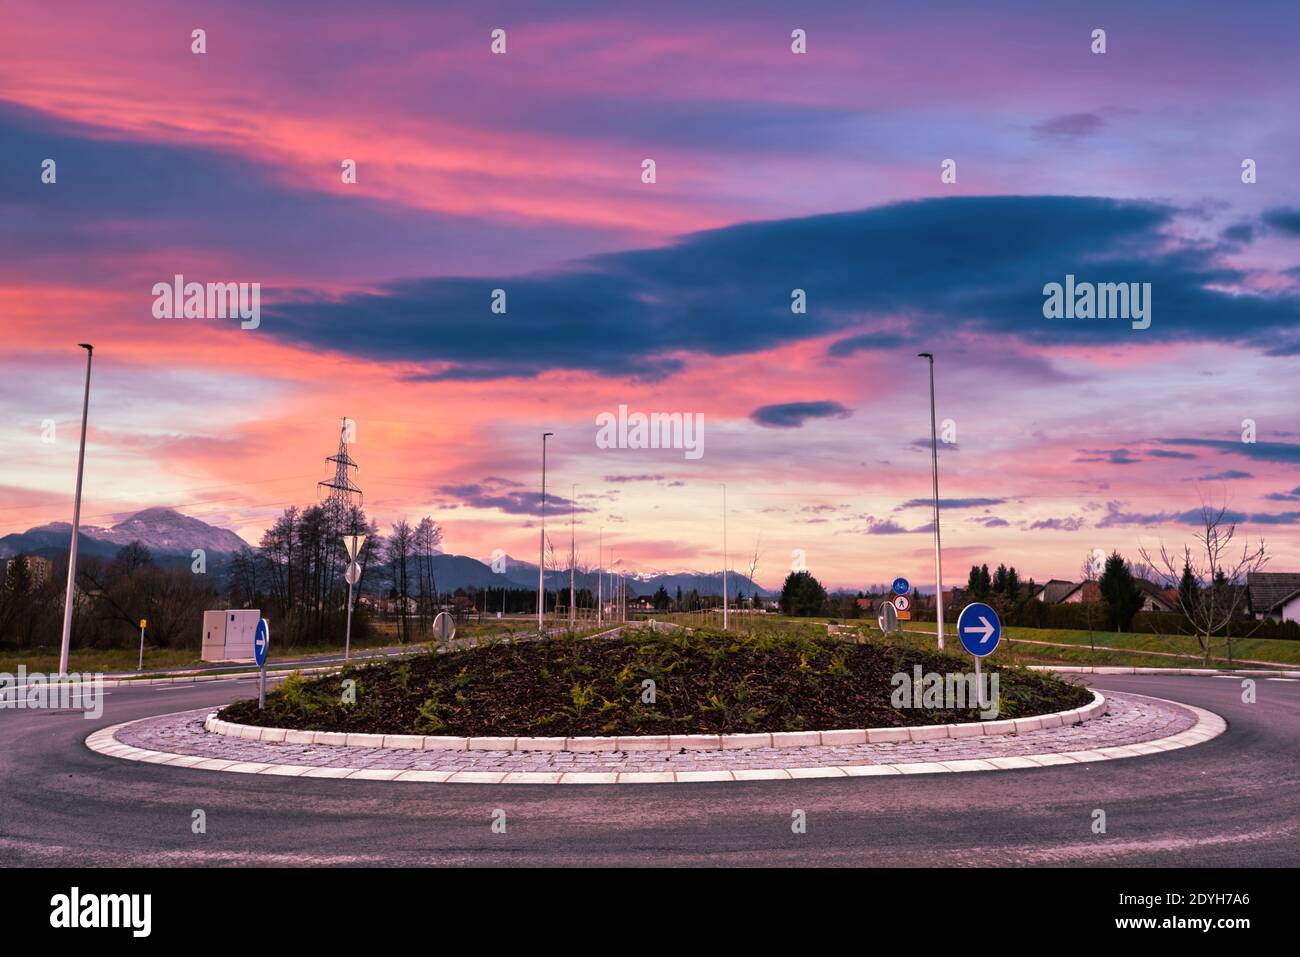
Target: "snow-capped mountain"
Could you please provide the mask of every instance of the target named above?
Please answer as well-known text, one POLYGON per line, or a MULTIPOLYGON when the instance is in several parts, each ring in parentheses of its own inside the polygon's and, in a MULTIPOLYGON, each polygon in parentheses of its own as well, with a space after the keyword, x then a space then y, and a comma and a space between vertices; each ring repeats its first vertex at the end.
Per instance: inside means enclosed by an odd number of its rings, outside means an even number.
MULTIPOLYGON (((233 554, 247 544, 231 530, 217 527, 167 508, 149 508, 136 513, 109 527, 81 525, 78 548, 80 553, 110 557, 125 545, 137 540, 157 556, 190 556, 194 549, 203 549, 210 558, 233 554)), ((54 522, 0 538, 0 557, 8 557, 21 552, 48 556, 52 553, 65 553, 69 547, 71 524, 66 522, 54 522)))

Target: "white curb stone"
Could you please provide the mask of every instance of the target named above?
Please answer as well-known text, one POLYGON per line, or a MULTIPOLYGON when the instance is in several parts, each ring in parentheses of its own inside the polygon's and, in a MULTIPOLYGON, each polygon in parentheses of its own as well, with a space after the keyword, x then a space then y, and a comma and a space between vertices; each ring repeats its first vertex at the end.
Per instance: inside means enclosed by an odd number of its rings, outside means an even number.
MULTIPOLYGON (((1199 708, 1134 693, 1131 697, 1148 698, 1191 712, 1197 722, 1192 728, 1161 739, 1056 753, 962 758, 878 764, 870 763, 836 766, 660 771, 543 771, 416 769, 364 769, 325 766, 317 767, 200 757, 139 748, 117 741, 116 734, 136 721, 99 729, 85 738, 89 749, 110 757, 189 769, 313 778, 460 784, 542 784, 687 783, 767 781, 1035 769, 1147 756, 1196 745, 1212 739, 1227 730, 1227 723, 1219 716, 1199 708)), ((877 729, 881 731, 909 733, 909 729, 877 729)), ((202 726, 211 727, 220 723, 204 719, 202 726)), ((1097 701, 1092 710, 1102 711, 1103 702, 1097 701)))
POLYGON ((914 742, 922 742, 949 738, 949 731, 948 726, 942 725, 915 727, 908 728, 909 739, 914 742))
POLYGON ((801 732, 772 732, 772 746, 777 748, 786 747, 796 748, 800 747, 819 746, 821 741, 821 733, 816 731, 805 731, 801 732))
POLYGON ((827 746, 864 744, 868 741, 866 729, 843 729, 820 732, 820 745, 827 746))
POLYGON ((1105 698, 1094 690, 1094 701, 1086 707, 1039 717, 914 727, 709 735, 527 737, 485 736, 470 738, 454 736, 392 735, 296 730, 243 725, 218 719, 213 712, 203 724, 212 733, 265 742, 434 751, 447 750, 607 752, 660 750, 679 751, 750 749, 758 747, 796 748, 901 742, 920 742, 985 735, 1021 733, 1042 728, 1071 726, 1104 714, 1105 698))

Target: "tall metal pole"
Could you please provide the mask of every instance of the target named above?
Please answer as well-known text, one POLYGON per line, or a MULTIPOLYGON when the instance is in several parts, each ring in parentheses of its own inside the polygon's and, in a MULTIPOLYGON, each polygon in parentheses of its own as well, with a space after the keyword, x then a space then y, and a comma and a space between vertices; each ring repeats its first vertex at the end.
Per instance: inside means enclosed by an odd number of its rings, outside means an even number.
POLYGON ((597 624, 601 625, 603 617, 603 578, 604 574, 603 569, 603 526, 599 529, 598 544, 598 560, 597 577, 598 581, 597 624))
POLYGON ((726 497, 726 484, 722 483, 723 497, 723 520, 724 556, 723 579, 724 617, 724 631, 728 629, 728 612, 729 604, 727 570, 727 520, 726 497))
POLYGON ((544 580, 545 558, 545 537, 546 453, 547 439, 555 433, 545 432, 542 438, 543 446, 541 498, 541 524, 539 554, 539 576, 537 610, 537 621, 540 635, 544 627, 543 617, 544 613, 544 580))
POLYGON ((345 637, 345 661, 349 660, 350 654, 350 636, 351 622, 353 610, 353 585, 349 580, 348 587, 348 596, 347 613, 345 637))
POLYGON ((576 483, 571 487, 571 543, 570 570, 571 574, 569 612, 571 631, 576 623, 575 598, 575 571, 576 549, 575 527, 576 503, 576 483))
POLYGON ((930 402, 932 437, 932 472, 934 507, 934 529, 936 580, 936 620, 937 646, 940 651, 944 649, 943 593, 942 584, 940 525, 940 510, 937 461, 937 436, 935 400, 934 358, 932 353, 922 353, 917 356, 927 358, 929 368, 930 402))
POLYGON ((87 350, 87 363, 82 422, 74 503, 74 513, 72 527, 60 655, 59 676, 67 675, 70 646, 72 617, 75 593, 75 581, 84 462, 88 409, 89 390, 93 352, 93 344, 79 343, 80 347, 87 350))

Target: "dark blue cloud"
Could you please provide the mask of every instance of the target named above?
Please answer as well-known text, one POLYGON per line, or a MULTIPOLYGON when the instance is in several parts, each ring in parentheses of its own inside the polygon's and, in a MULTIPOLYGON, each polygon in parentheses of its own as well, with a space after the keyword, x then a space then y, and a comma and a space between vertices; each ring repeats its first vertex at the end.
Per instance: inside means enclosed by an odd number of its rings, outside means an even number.
POLYGON ((1276 231, 1293 236, 1300 236, 1300 210, 1287 208, 1276 208, 1266 212, 1261 218, 1264 225, 1276 231))
POLYGON ((867 519, 868 524, 863 531, 867 534, 903 534, 908 532, 908 529, 890 519, 881 520, 877 520, 869 516, 867 519))
POLYGON ((1035 521, 1028 527, 1032 530, 1078 531, 1084 524, 1084 520, 1080 517, 1065 517, 1061 518, 1051 518, 1035 521))
MULTIPOLYGON (((443 497, 456 500, 457 504, 481 509, 495 509, 507 514, 538 516, 542 514, 540 490, 524 490, 518 482, 488 479, 481 483, 450 484, 439 487, 436 491, 443 497)), ((546 497, 546 512, 551 515, 573 511, 580 512, 590 512, 594 509, 574 505, 569 499, 548 490, 546 497)))
POLYGON ((1072 460, 1077 463, 1103 463, 1117 465, 1137 464, 1140 460, 1135 458, 1130 450, 1122 448, 1118 449, 1087 449, 1079 450, 1080 456, 1072 460))
POLYGON ((882 343, 940 343, 958 332, 992 335, 1034 346, 1150 344, 1216 339, 1263 349, 1290 348, 1300 316, 1300 299, 1280 293, 1232 294, 1215 287, 1234 285, 1245 275, 1219 261, 1213 248, 1170 238, 1180 210, 1152 203, 1077 197, 1011 197, 939 198, 806 218, 742 224, 688 235, 665 247, 593 256, 556 271, 476 279, 434 278, 395 282, 354 296, 263 306, 265 333, 319 348, 336 348, 379 360, 422 363, 434 378, 529 376, 553 368, 595 370, 611 376, 654 379, 673 374, 690 353, 724 356, 756 352, 814 337, 842 334, 831 350, 840 357, 882 343), (1135 332, 1124 322, 1044 319, 1042 287, 1070 273, 1081 281, 1152 282, 1153 320, 1150 329, 1135 332), (789 296, 796 287, 808 291, 809 314, 792 316, 789 296), (507 292, 507 314, 493 315, 489 308, 494 287, 507 292))
POLYGON ((1206 481, 1217 481, 1247 479, 1253 478, 1252 474, 1241 470, 1231 469, 1202 476, 1197 480, 1206 481))
MULTIPOLYGON (((930 453, 932 452, 932 440, 927 437, 914 440, 908 443, 908 447, 930 453)), ((955 452, 960 450, 959 443, 948 443, 941 441, 937 441, 937 447, 939 452, 950 451, 955 452)))
MULTIPOLYGON (((940 503, 941 509, 959 509, 990 506, 1004 504, 1007 500, 1003 498, 941 498, 940 503)), ((917 507, 933 507, 933 498, 916 498, 903 503, 896 508, 903 509, 917 507)))
MULTIPOLYGON (((1195 526, 1205 524, 1205 510, 1199 509, 1191 509, 1166 517, 1166 521, 1171 520, 1176 522, 1195 526)), ((1259 514, 1248 516, 1244 513, 1228 510, 1224 510, 1221 521, 1228 523, 1242 523, 1248 520, 1253 521, 1268 522, 1272 516, 1265 514, 1259 514)))
POLYGON ((1237 441, 1194 438, 1166 438, 1158 440, 1165 444, 1204 447, 1214 449, 1226 454, 1235 454, 1261 461, 1289 463, 1300 463, 1300 444, 1276 442, 1260 442, 1248 443, 1237 441))
POLYGON ((1033 128, 1034 134, 1041 138, 1063 139, 1074 140, 1095 134, 1105 126, 1104 117, 1094 113, 1073 113, 1056 116, 1036 124, 1033 128))
POLYGON ((843 418, 851 415, 851 410, 837 402, 824 400, 808 402, 795 402, 767 405, 754 410, 750 415, 751 420, 760 425, 776 428, 799 428, 809 419, 826 418, 843 418))
MULTIPOLYGON (((249 154, 142 139, 124 139, 119 133, 69 121, 0 100, 0 262, 21 260, 24 278, 76 279, 112 285, 123 284, 122 262, 158 282, 179 271, 199 281, 264 281, 262 276, 346 277, 349 282, 366 283, 432 271, 461 272, 474 268, 493 250, 508 249, 516 269, 525 270, 567 259, 592 248, 612 248, 616 239, 610 231, 565 228, 550 224, 505 223, 428 211, 336 191, 340 170, 337 163, 302 170, 298 181, 288 186, 282 171, 249 154), (57 162, 57 183, 40 182, 41 162, 47 157, 57 162), (242 276, 208 275, 214 255, 242 276)), ((141 314, 149 316, 149 285, 140 285, 141 314)), ((297 298, 297 292, 280 290, 278 298, 297 298)))
MULTIPOLYGON (((1174 523, 1195 526, 1203 525, 1205 512, 1199 508, 1176 512, 1142 513, 1123 512, 1122 502, 1112 501, 1106 504, 1106 516, 1096 524, 1096 528, 1112 528, 1124 526, 1151 526, 1174 523)), ((1225 510, 1221 520, 1233 524, 1293 524, 1300 520, 1300 512, 1264 513, 1247 513, 1231 510, 1225 510)))
POLYGON ((893 350, 909 344, 915 340, 900 335, 889 333, 863 333, 838 340, 831 344, 827 351, 829 355, 837 357, 848 356, 858 352, 893 350))
POLYGON ((1225 242, 1237 246, 1248 244, 1254 240, 1258 232, 1257 226, 1252 223, 1238 223, 1223 229, 1220 235, 1225 242))
POLYGON ((1106 505, 1106 515, 1096 523, 1096 527, 1101 529, 1135 525, 1142 526, 1148 526, 1157 525, 1168 521, 1170 517, 1169 513, 1151 513, 1129 512, 1123 511, 1123 503, 1118 501, 1108 501, 1106 505))
POLYGON ((1253 523, 1262 524, 1295 524, 1300 523, 1300 510, 1280 513, 1255 513, 1250 516, 1249 521, 1253 523))
POLYGON ((1264 496, 1265 499, 1275 501, 1300 501, 1300 487, 1296 487, 1289 492, 1271 493, 1264 496))

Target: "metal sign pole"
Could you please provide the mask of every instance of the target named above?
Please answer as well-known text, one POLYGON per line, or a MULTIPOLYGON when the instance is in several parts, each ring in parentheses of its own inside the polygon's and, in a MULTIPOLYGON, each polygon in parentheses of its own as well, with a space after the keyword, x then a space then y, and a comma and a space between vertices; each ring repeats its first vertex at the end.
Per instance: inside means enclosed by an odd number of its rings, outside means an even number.
POLYGON ((348 584, 348 593, 345 636, 345 661, 349 660, 350 654, 350 639, 351 621, 354 605, 354 588, 359 581, 361 570, 358 560, 361 547, 366 537, 353 533, 350 544, 345 535, 342 542, 349 559, 345 574, 345 579, 348 584))
POLYGON ((145 620, 141 620, 140 625, 140 633, 141 637, 140 642, 139 658, 137 671, 142 671, 145 634, 145 620))
POLYGON ((350 632, 353 607, 353 585, 349 581, 347 616, 345 639, 345 661, 348 661, 350 650, 350 632))
POLYGON ((269 657, 269 624, 264 618, 258 622, 254 640, 254 654, 260 669, 259 680, 259 710, 264 710, 266 689, 266 664, 269 657))

